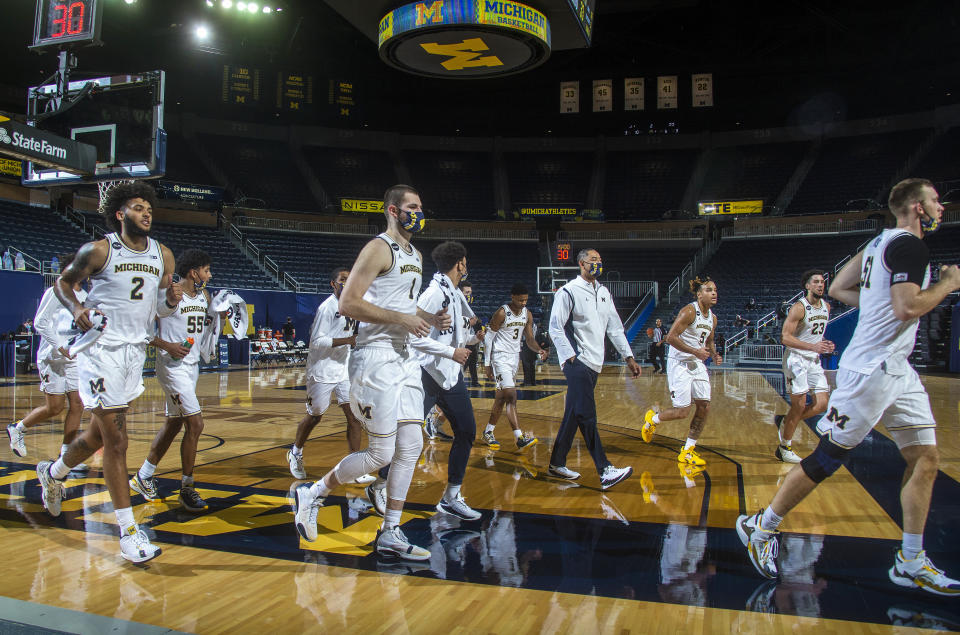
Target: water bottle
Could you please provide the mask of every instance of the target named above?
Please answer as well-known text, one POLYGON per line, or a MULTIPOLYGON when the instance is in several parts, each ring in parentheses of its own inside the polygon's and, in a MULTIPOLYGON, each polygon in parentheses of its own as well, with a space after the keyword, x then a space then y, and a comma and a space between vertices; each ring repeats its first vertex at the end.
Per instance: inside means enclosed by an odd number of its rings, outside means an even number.
MULTIPOLYGON (((191 349, 194 344, 194 338, 190 337, 185 338, 180 344, 187 349, 191 349)), ((171 360, 172 359, 179 362, 182 358, 175 357, 171 356, 171 360)))

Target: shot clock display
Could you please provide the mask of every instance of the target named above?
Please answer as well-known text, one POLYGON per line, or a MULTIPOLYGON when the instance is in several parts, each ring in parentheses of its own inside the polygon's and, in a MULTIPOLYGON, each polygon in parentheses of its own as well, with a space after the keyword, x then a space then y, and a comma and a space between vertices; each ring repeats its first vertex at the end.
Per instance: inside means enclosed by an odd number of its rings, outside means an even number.
POLYGON ((556 248, 556 259, 561 262, 566 262, 570 260, 571 256, 570 252, 571 248, 570 243, 557 243, 556 248))
POLYGON ((104 0, 38 0, 32 49, 51 47, 57 48, 80 45, 101 45, 100 34, 104 0))

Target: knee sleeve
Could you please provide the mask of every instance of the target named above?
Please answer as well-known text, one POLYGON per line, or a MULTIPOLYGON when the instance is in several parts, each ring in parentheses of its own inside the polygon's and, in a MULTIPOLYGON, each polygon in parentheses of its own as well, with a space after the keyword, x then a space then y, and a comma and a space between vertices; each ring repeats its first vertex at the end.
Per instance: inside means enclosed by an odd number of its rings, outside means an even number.
POLYGON ((404 424, 399 426, 396 438, 396 445, 386 485, 388 498, 402 501, 406 499, 412 477, 423 446, 423 438, 420 426, 411 424, 404 424))
POLYGON ((847 457, 849 450, 840 447, 829 441, 826 437, 822 437, 816 449, 799 463, 809 478, 816 483, 820 483, 839 469, 847 457))
POLYGON ((353 453, 342 459, 335 468, 335 473, 339 482, 344 483, 350 482, 361 476, 371 473, 390 463, 393 458, 396 439, 394 436, 386 437, 369 436, 369 446, 365 450, 353 453))

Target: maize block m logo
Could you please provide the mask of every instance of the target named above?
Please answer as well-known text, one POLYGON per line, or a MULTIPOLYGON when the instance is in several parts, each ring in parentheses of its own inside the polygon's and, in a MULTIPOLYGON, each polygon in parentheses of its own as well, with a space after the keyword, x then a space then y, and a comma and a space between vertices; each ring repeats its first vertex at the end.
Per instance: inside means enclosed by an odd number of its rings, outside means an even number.
POLYGON ((416 6, 416 26, 424 26, 428 21, 437 24, 442 23, 443 19, 444 0, 435 0, 428 8, 427 3, 418 3, 416 6))
POLYGON ((449 44, 429 43, 424 43, 420 46, 429 54, 449 57, 441 65, 448 71, 462 70, 466 68, 501 66, 505 65, 496 55, 481 56, 481 52, 489 50, 488 45, 480 38, 470 38, 458 43, 449 44))
POLYGON ((100 377, 95 380, 89 380, 90 388, 92 393, 100 393, 105 392, 104 378, 100 377))

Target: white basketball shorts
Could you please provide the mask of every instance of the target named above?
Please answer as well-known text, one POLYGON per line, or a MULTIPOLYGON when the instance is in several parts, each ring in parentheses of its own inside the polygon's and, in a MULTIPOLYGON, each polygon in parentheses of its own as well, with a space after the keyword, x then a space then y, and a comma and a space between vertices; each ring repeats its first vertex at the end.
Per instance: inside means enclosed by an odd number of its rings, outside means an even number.
POLYGON ((144 389, 142 375, 146 352, 146 344, 122 344, 109 346, 96 343, 78 355, 78 388, 85 410, 100 408, 106 410, 123 409, 143 393, 144 389))
POLYGON ((682 408, 689 406, 693 400, 702 400, 709 401, 711 397, 711 389, 709 377, 705 364, 701 361, 696 359, 689 361, 679 361, 671 357, 667 357, 667 380, 673 407, 682 408))
POLYGON ((424 395, 419 364, 408 349, 400 351, 388 346, 364 346, 352 351, 349 362, 351 411, 360 420, 369 436, 390 437, 395 435, 399 424, 415 424, 422 425, 424 417, 424 395))
POLYGON ((163 361, 165 357, 159 357, 157 361, 157 377, 166 397, 165 413, 168 418, 187 417, 200 413, 201 409, 196 392, 196 386, 199 374, 199 364, 173 361, 163 361))
POLYGON ((338 383, 329 383, 319 382, 308 376, 306 387, 307 394, 306 405, 306 412, 312 416, 322 416, 328 408, 331 402, 331 397, 336 394, 338 405, 348 404, 350 400, 350 380, 345 380, 338 383))
POLYGON ((829 392, 829 385, 819 358, 811 359, 790 351, 783 357, 783 372, 788 385, 789 392, 794 395, 807 394, 808 392, 821 393, 829 392))
POLYGON ((38 359, 38 372, 40 379, 40 390, 46 394, 55 395, 60 395, 78 390, 78 366, 77 361, 63 357, 55 360, 44 360, 38 359))

